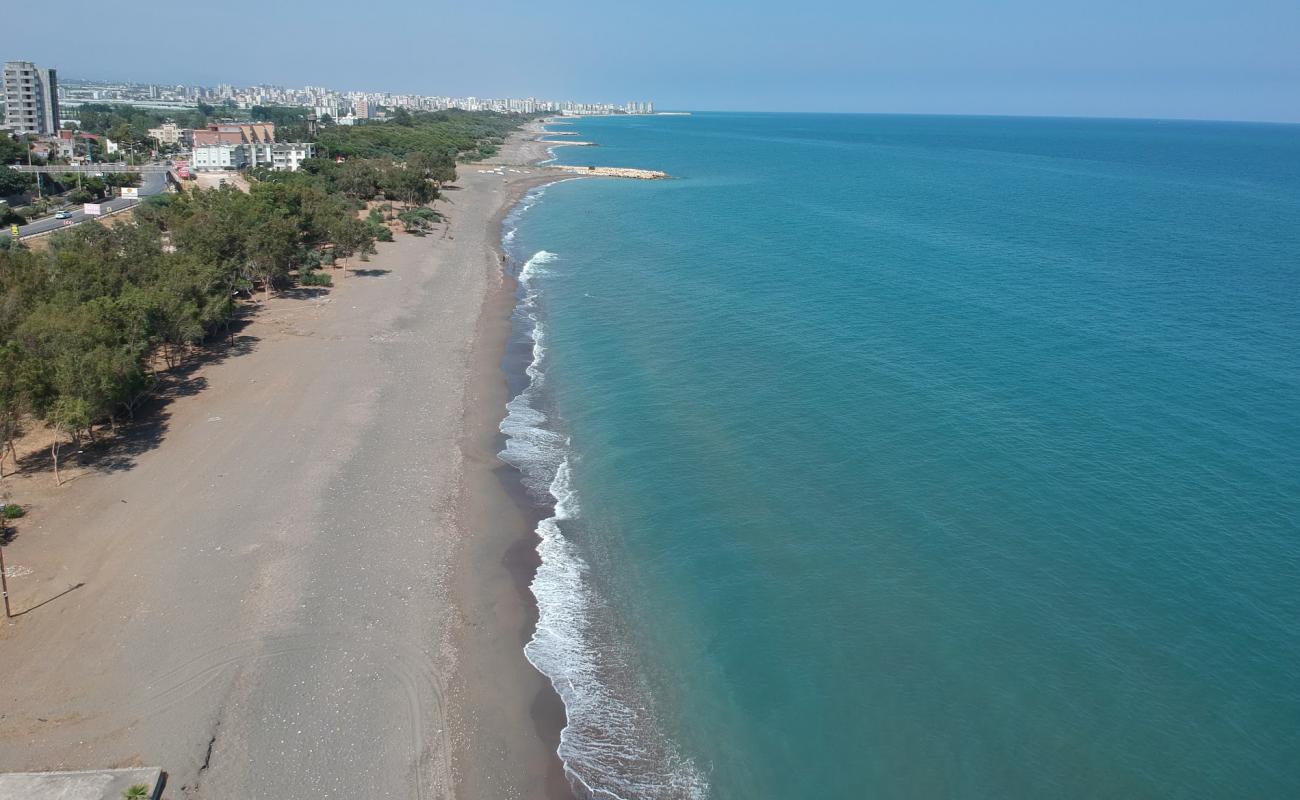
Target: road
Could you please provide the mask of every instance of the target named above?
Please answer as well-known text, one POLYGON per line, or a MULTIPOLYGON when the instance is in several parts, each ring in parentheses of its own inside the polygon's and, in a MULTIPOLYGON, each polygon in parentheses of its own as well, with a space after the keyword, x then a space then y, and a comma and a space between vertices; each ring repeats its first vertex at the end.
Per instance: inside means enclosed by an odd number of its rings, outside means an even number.
MULTIPOLYGON (((69 219, 57 219, 52 215, 35 221, 20 227, 20 238, 72 226, 93 217, 75 209, 69 219)), ((145 173, 141 175, 140 196, 145 197, 163 192, 166 187, 166 176, 161 173, 145 173)), ((134 199, 117 198, 100 202, 103 213, 122 210, 131 207, 140 201, 134 199)), ((11 234, 6 226, 0 233, 0 240, 7 240, 11 234)))

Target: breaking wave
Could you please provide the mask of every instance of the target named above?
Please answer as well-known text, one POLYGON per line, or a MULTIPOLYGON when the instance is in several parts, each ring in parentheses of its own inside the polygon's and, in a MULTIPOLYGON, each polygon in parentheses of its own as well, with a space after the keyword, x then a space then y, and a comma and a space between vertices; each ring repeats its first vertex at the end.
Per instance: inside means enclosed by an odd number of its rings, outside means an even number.
MULTIPOLYGON (((620 800, 627 798, 659 800, 708 797, 707 784, 699 770, 666 739, 656 719, 647 688, 634 669, 635 660, 619 642, 611 609, 594 589, 588 577, 590 568, 576 543, 565 532, 581 525, 581 509, 572 478, 575 465, 580 463, 546 398, 547 334, 536 286, 558 257, 542 249, 527 259, 518 270, 519 296, 513 321, 518 340, 531 343, 531 360, 525 370, 526 385, 508 404, 500 429, 506 438, 501 458, 516 468, 532 500, 551 512, 536 528, 540 564, 530 587, 538 606, 539 620, 524 654, 548 678, 564 703, 567 717, 558 752, 573 790, 581 797, 620 800)), ((507 220, 517 225, 518 216, 536 203, 542 192, 534 189, 507 220)))

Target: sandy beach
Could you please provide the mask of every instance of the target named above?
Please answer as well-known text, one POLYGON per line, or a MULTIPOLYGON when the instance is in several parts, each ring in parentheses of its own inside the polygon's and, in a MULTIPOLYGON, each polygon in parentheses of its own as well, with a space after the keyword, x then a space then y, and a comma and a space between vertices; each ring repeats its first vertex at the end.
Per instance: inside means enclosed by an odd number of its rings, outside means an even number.
MULTIPOLYGON (((168 772, 167 798, 552 797, 568 793, 554 751, 564 710, 521 652, 533 619, 526 586, 532 563, 529 513, 513 499, 494 452, 507 389, 500 368, 514 295, 499 254, 500 220, 529 187, 566 176, 525 168, 499 175, 468 164, 437 206, 449 222, 430 237, 400 236, 366 264, 353 260, 330 291, 298 291, 271 300, 151 408, 121 445, 104 455, 70 458, 61 489, 45 471, 6 477, 4 490, 30 510, 5 552, 15 618, 0 628, 0 770, 75 769, 145 764, 168 772)), ((546 157, 546 146, 515 135, 495 161, 517 165, 546 157)))

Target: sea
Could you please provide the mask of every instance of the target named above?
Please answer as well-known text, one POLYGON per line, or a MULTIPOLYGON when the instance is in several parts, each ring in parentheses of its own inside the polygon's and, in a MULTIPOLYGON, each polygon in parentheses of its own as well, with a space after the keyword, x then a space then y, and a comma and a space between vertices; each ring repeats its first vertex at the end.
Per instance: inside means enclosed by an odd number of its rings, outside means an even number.
POLYGON ((671 180, 570 180, 532 191, 507 218, 504 243, 520 287, 506 369, 514 393, 502 424, 503 451, 545 519, 537 526, 539 623, 525 653, 560 693, 568 717, 558 754, 581 798, 1300 798, 1300 126, 1180 121, 926 116, 698 113, 563 120, 551 127, 599 146, 554 148, 559 163, 664 169, 671 180))

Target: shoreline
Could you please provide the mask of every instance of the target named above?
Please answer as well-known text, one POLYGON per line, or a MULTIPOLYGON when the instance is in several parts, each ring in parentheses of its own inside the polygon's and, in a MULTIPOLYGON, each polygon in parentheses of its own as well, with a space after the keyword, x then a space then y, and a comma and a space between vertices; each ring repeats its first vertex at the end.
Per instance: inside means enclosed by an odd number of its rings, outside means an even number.
MULTIPOLYGON (((537 526, 544 514, 525 493, 519 471, 497 458, 503 444, 500 426, 512 397, 505 365, 512 334, 519 282, 510 273, 503 245, 504 221, 533 189, 577 177, 550 171, 510 181, 505 196, 489 222, 486 243, 498 261, 494 282, 485 297, 475 331, 471 373, 466 391, 465 492, 461 501, 462 547, 453 562, 457 565, 453 595, 459 602, 456 637, 458 706, 463 715, 454 722, 461 729, 455 740, 456 797, 467 799, 502 796, 571 800, 574 796, 558 752, 560 734, 567 722, 564 705, 547 678, 528 661, 524 651, 538 620, 538 608, 529 586, 539 564, 537 526)), ((487 163, 535 165, 548 156, 540 123, 514 135, 522 158, 507 152, 487 163)))
POLYGON ((555 514, 555 503, 536 498, 526 489, 524 472, 500 457, 507 438, 500 428, 509 414, 507 404, 531 380, 523 373, 532 362, 533 352, 512 352, 523 344, 513 341, 520 286, 506 249, 504 223, 531 191, 548 185, 581 178, 666 179, 666 172, 614 167, 552 166, 555 146, 570 143, 549 141, 548 119, 530 123, 513 135, 501 155, 484 163, 482 173, 495 177, 507 173, 505 194, 488 227, 486 245, 495 255, 497 267, 476 328, 472 372, 466 392, 465 492, 461 500, 461 538, 453 596, 460 601, 460 622, 456 634, 458 706, 477 718, 457 720, 456 796, 465 800, 501 796, 564 800, 583 797, 559 751, 562 733, 569 723, 568 711, 550 676, 534 664, 524 649, 535 633, 540 611, 532 586, 541 565, 541 524, 555 514))
MULTIPOLYGON (((592 718, 592 696, 617 703, 629 699, 605 693, 611 684, 586 673, 597 661, 612 670, 606 677, 617 675, 625 665, 603 662, 587 630, 569 628, 565 614, 601 613, 602 606, 569 578, 575 561, 582 562, 565 540, 559 520, 568 519, 567 458, 556 464, 548 457, 537 457, 532 447, 550 453, 555 426, 536 421, 535 415, 552 415, 536 403, 545 362, 541 355, 542 324, 535 315, 536 294, 527 267, 552 254, 509 246, 515 261, 509 259, 503 223, 534 188, 579 177, 669 179, 665 172, 626 168, 550 167, 535 159, 531 164, 547 173, 517 187, 493 219, 491 237, 503 271, 497 306, 487 300, 478 340, 493 354, 489 418, 493 424, 490 449, 481 442, 477 457, 492 466, 479 470, 477 487, 479 508, 495 506, 496 511, 479 518, 514 530, 514 535, 498 534, 496 573, 508 571, 513 578, 515 616, 498 608, 496 623, 502 636, 511 639, 516 663, 527 663, 526 676, 515 683, 535 689, 527 722, 517 717, 516 733, 529 724, 547 750, 547 770, 534 769, 536 791, 508 795, 574 800, 614 795, 606 786, 625 793, 623 780, 638 768, 618 755, 606 760, 598 754, 613 743, 607 728, 592 718), (556 591, 582 605, 579 613, 555 598, 556 591), (582 665, 575 675, 572 658, 582 665)), ((652 713, 641 710, 635 722, 651 750, 641 757, 643 766, 658 764, 671 771, 669 783, 690 785, 690 792, 703 791, 703 780, 689 761, 682 764, 673 743, 659 736, 652 713)), ((507 796, 489 791, 492 785, 458 782, 458 797, 507 796)), ((472 559, 459 559, 460 569, 475 572, 469 591, 484 592, 482 556, 476 568, 472 559)), ((555 145, 544 129, 533 132, 533 141, 553 157, 555 145)), ((520 710, 528 699, 519 691, 510 699, 520 710)))
POLYGON ((550 119, 541 119, 512 134, 498 156, 470 167, 489 179, 504 176, 504 194, 487 227, 484 247, 495 255, 496 267, 475 328, 471 371, 467 379, 465 435, 461 445, 465 467, 459 510, 460 534, 452 596, 457 603, 457 626, 455 631, 457 716, 453 765, 457 797, 470 800, 486 797, 535 797, 541 800, 574 800, 578 795, 559 751, 561 735, 568 723, 567 709, 548 676, 532 663, 525 651, 538 623, 540 611, 531 586, 541 562, 539 524, 554 514, 554 505, 533 498, 525 488, 523 472, 499 457, 506 440, 501 428, 515 394, 510 381, 520 380, 532 357, 531 351, 512 363, 519 284, 504 245, 505 221, 533 190, 556 183, 588 178, 663 179, 670 176, 658 171, 610 167, 550 166, 556 146, 571 143, 548 141, 550 119))

